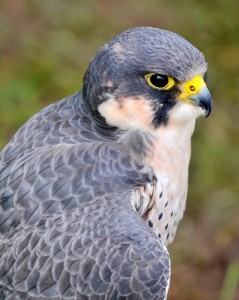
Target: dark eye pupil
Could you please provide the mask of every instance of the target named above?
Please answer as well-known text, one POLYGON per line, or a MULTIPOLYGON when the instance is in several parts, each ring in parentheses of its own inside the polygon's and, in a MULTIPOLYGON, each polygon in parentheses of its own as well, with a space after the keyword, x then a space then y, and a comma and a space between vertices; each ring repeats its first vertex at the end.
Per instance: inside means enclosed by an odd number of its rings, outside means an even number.
POLYGON ((157 74, 153 74, 150 78, 151 83, 155 86, 161 88, 165 87, 168 83, 168 77, 164 75, 157 74))

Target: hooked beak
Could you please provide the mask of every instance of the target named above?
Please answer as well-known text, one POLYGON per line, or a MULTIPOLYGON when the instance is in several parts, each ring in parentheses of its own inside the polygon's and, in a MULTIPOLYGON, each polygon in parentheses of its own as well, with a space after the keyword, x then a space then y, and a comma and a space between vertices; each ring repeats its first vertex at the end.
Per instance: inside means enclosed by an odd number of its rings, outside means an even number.
POLYGON ((212 100, 211 95, 202 77, 198 75, 198 76, 194 77, 193 79, 179 85, 179 86, 181 92, 177 98, 177 100, 179 100, 201 107, 205 112, 205 117, 207 117, 210 115, 212 107, 212 100))

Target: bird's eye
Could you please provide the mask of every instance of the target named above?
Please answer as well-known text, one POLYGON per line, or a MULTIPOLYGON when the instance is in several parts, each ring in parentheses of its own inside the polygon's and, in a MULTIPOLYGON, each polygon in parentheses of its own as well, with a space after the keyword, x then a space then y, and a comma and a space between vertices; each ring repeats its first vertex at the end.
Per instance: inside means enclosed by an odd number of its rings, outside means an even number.
POLYGON ((148 73, 150 74, 146 74, 145 77, 149 85, 154 88, 160 90, 168 90, 174 86, 175 84, 175 82, 173 78, 168 76, 155 73, 148 73))

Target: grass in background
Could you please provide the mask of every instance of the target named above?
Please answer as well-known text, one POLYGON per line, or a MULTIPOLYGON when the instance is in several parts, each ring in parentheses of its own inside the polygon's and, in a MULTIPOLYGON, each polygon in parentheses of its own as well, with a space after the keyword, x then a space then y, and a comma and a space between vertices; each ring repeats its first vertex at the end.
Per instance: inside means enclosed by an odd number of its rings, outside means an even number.
POLYGON ((188 39, 205 54, 209 64, 209 87, 215 100, 211 118, 199 120, 193 139, 192 160, 190 168, 190 183, 187 210, 184 218, 180 225, 175 241, 169 248, 172 259, 172 278, 169 299, 192 300, 206 299, 234 300, 239 298, 238 281, 238 265, 234 263, 239 257, 239 209, 238 205, 239 185, 239 128, 238 124, 239 98, 239 23, 238 19, 239 1, 207 0, 184 1, 183 6, 178 2, 170 0, 166 1, 151 0, 147 1, 125 0, 120 1, 92 0, 72 1, 56 0, 46 1, 38 0, 20 1, 9 0, 0 2, 0 25, 1 29, 0 42, 0 149, 4 146, 21 124, 42 107, 72 93, 81 88, 83 75, 90 60, 98 48, 114 35, 128 28, 138 26, 154 26, 174 31, 188 39))

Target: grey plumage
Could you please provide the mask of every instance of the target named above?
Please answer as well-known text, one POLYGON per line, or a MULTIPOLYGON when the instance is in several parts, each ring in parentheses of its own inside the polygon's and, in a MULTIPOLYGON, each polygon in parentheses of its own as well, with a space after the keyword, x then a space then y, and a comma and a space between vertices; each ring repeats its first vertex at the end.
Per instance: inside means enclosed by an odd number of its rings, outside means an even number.
MULTIPOLYGON (((179 80, 188 80, 193 72, 205 73, 206 67, 204 59, 200 52, 183 39, 171 33, 149 28, 138 28, 122 34, 100 50, 92 62, 85 76, 83 90, 43 109, 22 126, 1 153, 0 162, 0 299, 72 299, 165 299, 168 288, 170 273, 170 263, 168 253, 163 243, 154 232, 137 213, 137 206, 144 207, 140 213, 141 217, 148 208, 149 199, 143 197, 138 204, 134 197, 137 190, 148 185, 154 186, 158 179, 153 167, 145 161, 148 151, 153 145, 154 137, 143 130, 123 130, 119 127, 108 123, 106 118, 98 110, 99 105, 105 102, 111 97, 118 99, 128 96, 143 95, 152 102, 150 106, 157 112, 162 108, 159 104, 165 103, 164 121, 168 119, 168 112, 176 105, 172 100, 179 91, 175 90, 167 97, 160 92, 156 93, 148 88, 142 79, 134 79, 144 71, 158 71, 158 68, 179 80), (145 46, 138 46, 143 35, 145 39, 145 46), (181 52, 184 60, 174 58, 181 52), (169 59, 169 67, 163 63, 165 59, 169 59), (112 49, 119 49, 115 56, 112 49), (156 97, 164 100, 156 103, 156 97), (165 58, 161 57, 163 52, 167 52, 165 58), (175 57, 170 55, 176 51, 175 57), (185 63, 185 57, 190 58, 185 63), (161 51, 158 56, 156 50, 161 51)), ((160 118, 154 127, 160 127, 161 123, 160 118)))

